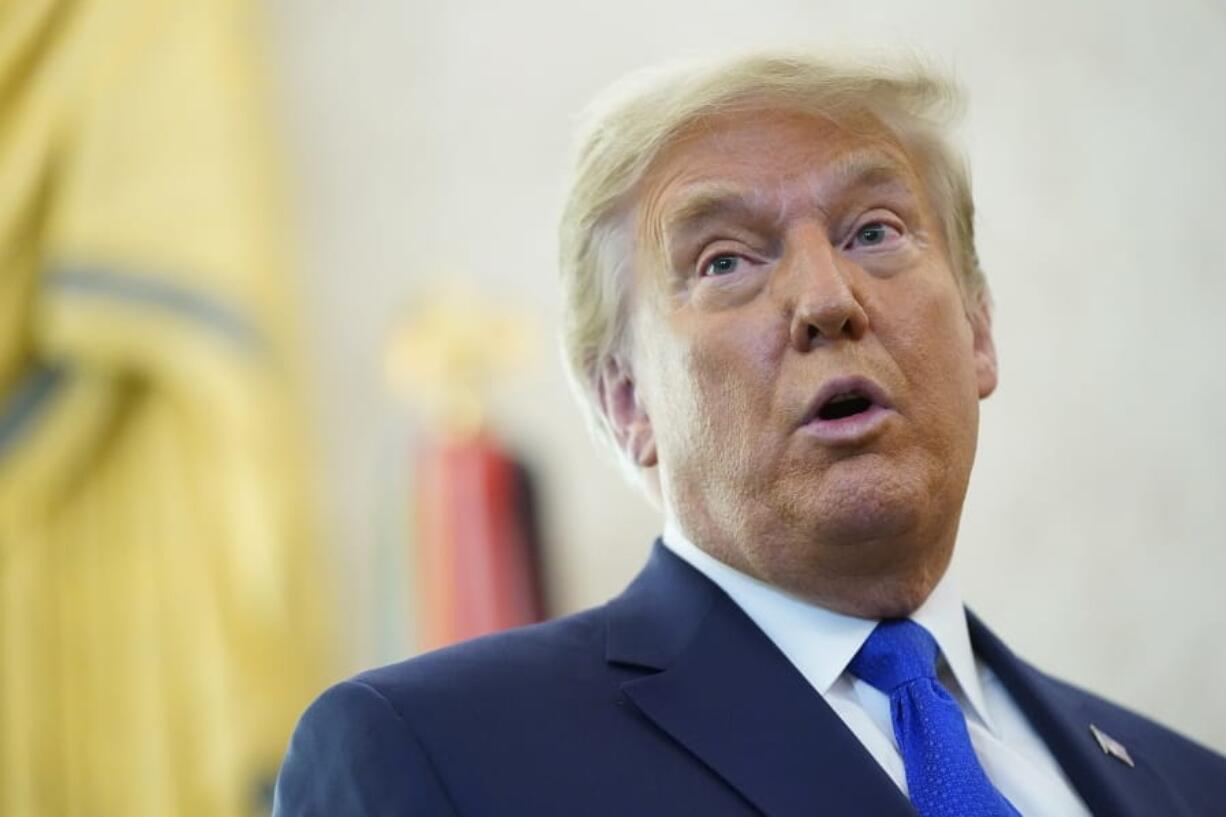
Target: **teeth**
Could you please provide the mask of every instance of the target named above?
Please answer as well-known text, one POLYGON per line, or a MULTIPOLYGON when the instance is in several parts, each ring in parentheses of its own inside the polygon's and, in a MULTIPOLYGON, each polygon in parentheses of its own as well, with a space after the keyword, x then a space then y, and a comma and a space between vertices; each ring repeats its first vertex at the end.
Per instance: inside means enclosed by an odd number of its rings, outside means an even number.
POLYGON ((849 400, 860 399, 861 395, 854 393, 843 393, 845 394, 840 394, 833 397, 827 402, 831 404, 849 400))

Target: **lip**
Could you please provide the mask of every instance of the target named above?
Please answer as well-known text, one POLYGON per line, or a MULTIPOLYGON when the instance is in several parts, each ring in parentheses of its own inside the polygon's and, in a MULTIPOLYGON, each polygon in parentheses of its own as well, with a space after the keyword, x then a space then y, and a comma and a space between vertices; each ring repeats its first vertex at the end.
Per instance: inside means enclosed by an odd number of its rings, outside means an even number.
POLYGON ((843 376, 826 381, 810 403, 800 427, 801 431, 827 444, 849 444, 860 443, 875 435, 895 412, 885 390, 875 382, 863 376, 843 376), (817 412, 829 399, 847 392, 856 392, 873 401, 870 408, 857 414, 837 419, 820 419, 817 412))

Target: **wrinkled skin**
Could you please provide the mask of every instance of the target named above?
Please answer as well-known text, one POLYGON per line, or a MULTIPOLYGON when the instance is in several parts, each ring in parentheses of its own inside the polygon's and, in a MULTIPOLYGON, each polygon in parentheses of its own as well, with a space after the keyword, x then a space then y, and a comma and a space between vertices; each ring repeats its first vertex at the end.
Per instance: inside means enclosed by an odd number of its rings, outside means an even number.
POLYGON ((868 617, 906 616, 926 598, 949 564, 976 446, 979 402, 996 388, 996 362, 986 304, 963 296, 919 176, 903 148, 879 129, 873 138, 806 114, 766 110, 707 119, 674 141, 655 161, 638 191, 632 218, 637 235, 630 348, 605 368, 598 383, 603 405, 620 442, 660 491, 666 511, 699 547, 748 574, 839 612, 868 617), (868 377, 886 393, 890 408, 871 431, 851 441, 825 441, 803 425, 822 383, 844 374, 868 377))

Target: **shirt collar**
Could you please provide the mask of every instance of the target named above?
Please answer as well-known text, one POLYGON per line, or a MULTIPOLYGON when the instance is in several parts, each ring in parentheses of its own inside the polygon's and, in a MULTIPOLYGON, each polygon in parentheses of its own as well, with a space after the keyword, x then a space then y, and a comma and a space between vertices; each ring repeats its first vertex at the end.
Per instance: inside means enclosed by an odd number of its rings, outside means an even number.
MULTIPOLYGON (((820 694, 827 695, 879 621, 840 614, 794 596, 776 587, 741 572, 710 555, 689 540, 672 520, 667 519, 662 540, 671 551, 705 575, 725 592, 769 638, 820 694)), ((933 635, 955 679, 979 718, 992 730, 971 646, 965 613, 952 565, 924 602, 910 617, 933 635)))

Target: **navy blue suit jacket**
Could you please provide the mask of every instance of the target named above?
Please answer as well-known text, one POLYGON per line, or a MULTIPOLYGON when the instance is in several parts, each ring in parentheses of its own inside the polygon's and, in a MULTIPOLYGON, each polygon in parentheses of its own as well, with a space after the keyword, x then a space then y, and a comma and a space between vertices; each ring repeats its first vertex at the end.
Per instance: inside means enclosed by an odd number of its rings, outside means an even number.
MULTIPOLYGON (((914 816, 908 801, 840 719, 769 640, 715 584, 657 543, 647 566, 623 594, 601 607, 571 617, 475 640, 360 675, 326 691, 304 714, 291 741, 276 790, 275 817, 329 817, 419 815, 474 817, 638 817, 642 815, 914 816)), ((972 615, 969 621, 974 650, 998 675, 1094 814, 1127 817, 1226 815, 1226 759, 1135 714, 1046 676, 1016 657, 972 615), (1104 753, 1090 732, 1091 723, 1127 747, 1136 768, 1104 753)))

